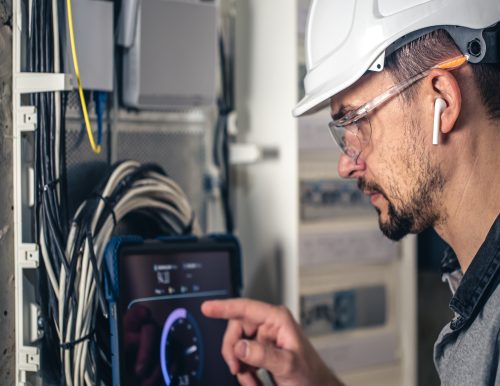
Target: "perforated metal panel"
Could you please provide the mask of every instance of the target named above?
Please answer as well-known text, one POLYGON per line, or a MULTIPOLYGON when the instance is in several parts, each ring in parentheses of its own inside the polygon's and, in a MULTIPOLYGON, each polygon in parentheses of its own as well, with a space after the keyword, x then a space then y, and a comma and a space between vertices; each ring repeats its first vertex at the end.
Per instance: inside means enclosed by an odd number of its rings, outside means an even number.
MULTIPOLYGON (((103 175, 110 159, 119 160, 132 159, 144 163, 154 162, 160 165, 185 191, 197 213, 201 213, 203 197, 203 174, 205 169, 206 135, 211 132, 213 124, 210 111, 197 111, 170 113, 143 113, 120 110, 112 129, 112 134, 108 135, 109 117, 106 118, 102 154, 96 155, 91 151, 81 116, 79 99, 77 93, 71 93, 68 100, 67 110, 66 137, 69 193, 72 201, 79 202, 91 193, 92 189, 103 175), (107 146, 109 140, 112 146, 107 146)), ((89 97, 88 106, 94 130, 96 126, 93 101, 89 97)))
POLYGON ((155 162, 162 166, 169 176, 179 183, 190 199, 192 207, 200 209, 202 200, 203 178, 205 154, 204 141, 205 131, 202 123, 195 124, 191 123, 170 123, 165 125, 148 123, 126 123, 122 122, 118 130, 116 151, 117 159, 134 159, 144 163, 155 162))

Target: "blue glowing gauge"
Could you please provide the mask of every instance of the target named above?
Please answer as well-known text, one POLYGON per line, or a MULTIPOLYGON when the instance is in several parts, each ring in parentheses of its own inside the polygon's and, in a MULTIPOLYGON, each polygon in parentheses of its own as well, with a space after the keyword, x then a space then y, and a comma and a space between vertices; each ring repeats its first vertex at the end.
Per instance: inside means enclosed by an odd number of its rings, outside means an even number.
POLYGON ((185 308, 176 308, 167 318, 163 328, 160 348, 161 366, 164 379, 167 386, 187 386, 198 385, 202 376, 204 356, 202 341, 199 327, 193 316, 185 308))

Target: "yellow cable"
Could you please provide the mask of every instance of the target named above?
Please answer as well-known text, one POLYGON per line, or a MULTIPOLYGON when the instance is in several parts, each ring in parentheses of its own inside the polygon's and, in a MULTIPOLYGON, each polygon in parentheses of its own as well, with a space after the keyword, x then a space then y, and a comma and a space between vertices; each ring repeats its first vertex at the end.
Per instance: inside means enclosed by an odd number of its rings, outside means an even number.
POLYGON ((74 36, 72 11, 71 4, 71 0, 67 0, 67 13, 69 29, 71 46, 74 67, 75 73, 77 80, 81 105, 84 117, 86 128, 87 133, 90 143, 92 149, 95 154, 99 154, 101 151, 101 146, 96 144, 93 135, 92 129, 91 127, 87 109, 87 106, 81 82, 79 67, 74 36))

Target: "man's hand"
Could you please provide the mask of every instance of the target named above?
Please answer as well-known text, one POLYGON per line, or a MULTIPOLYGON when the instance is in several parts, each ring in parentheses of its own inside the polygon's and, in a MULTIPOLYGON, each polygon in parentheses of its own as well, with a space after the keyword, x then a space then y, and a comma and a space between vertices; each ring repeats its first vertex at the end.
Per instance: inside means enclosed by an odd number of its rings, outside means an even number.
POLYGON ((287 308, 246 299, 230 299, 232 300, 209 301, 202 304, 202 311, 207 317, 227 319, 229 323, 223 341, 222 354, 232 373, 237 376, 239 382, 244 386, 255 386, 261 384, 256 375, 256 369, 263 368, 270 372, 278 386, 340 386, 341 382, 332 374, 304 335, 287 308))

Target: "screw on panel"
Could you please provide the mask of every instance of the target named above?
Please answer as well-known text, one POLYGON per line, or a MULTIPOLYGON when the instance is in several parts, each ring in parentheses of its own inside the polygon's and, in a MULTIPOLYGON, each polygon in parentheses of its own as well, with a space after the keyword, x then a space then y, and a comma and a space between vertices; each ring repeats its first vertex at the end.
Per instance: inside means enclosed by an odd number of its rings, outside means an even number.
POLYGON ((477 57, 481 56, 482 51, 482 47, 481 42, 480 40, 476 38, 468 43, 467 48, 469 54, 475 57, 477 57))
POLYGON ((45 322, 43 317, 41 316, 39 316, 37 320, 38 331, 37 331, 39 339, 43 337, 44 336, 45 328, 45 322))

